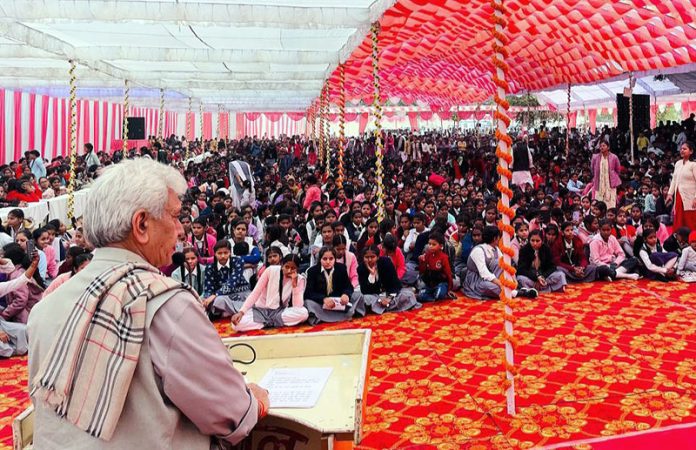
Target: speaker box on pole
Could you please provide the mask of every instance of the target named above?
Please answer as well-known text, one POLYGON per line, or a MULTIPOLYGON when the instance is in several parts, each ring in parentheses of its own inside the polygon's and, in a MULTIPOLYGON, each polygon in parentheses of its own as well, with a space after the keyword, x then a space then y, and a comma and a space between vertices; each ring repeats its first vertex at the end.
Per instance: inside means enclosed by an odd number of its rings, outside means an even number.
POLYGON ((145 140, 145 117, 127 117, 128 131, 128 140, 145 140))
MULTIPOLYGON (((650 128, 650 95, 633 94, 633 122, 634 132, 636 135, 641 131, 650 128)), ((629 98, 621 94, 617 94, 617 124, 619 129, 625 131, 629 130, 629 98)))

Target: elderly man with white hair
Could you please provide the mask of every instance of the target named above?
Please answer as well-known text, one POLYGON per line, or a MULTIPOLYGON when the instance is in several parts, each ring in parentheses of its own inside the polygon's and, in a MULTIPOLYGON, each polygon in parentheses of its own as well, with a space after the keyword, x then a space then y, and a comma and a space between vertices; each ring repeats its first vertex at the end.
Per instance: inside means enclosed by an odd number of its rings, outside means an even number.
POLYGON ((141 159, 110 166, 96 181, 88 194, 84 217, 86 239, 96 248, 92 262, 33 308, 28 321, 30 389, 35 411, 34 447, 42 449, 210 449, 211 439, 236 444, 246 437, 269 407, 267 391, 253 384, 247 385, 242 375, 232 366, 228 352, 208 320, 196 294, 190 288, 162 275, 156 268, 169 264, 181 226, 178 220, 181 204, 179 197, 186 191, 186 181, 176 170, 148 159, 141 159))

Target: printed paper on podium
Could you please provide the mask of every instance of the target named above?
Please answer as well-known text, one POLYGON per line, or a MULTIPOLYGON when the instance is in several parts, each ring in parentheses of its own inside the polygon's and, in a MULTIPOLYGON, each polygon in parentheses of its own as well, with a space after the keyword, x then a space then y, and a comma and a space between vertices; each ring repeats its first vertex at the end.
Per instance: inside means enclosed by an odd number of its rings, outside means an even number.
POLYGON ((275 368, 269 370, 258 384, 269 391, 270 403, 271 408, 312 408, 316 405, 320 395, 326 384, 333 369, 329 368, 275 368))

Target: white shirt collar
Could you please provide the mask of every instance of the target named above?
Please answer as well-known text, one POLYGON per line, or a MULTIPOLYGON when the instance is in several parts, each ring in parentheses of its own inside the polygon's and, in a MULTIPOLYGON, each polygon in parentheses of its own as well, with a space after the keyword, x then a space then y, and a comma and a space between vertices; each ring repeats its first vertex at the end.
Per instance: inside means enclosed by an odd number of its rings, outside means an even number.
POLYGON ((230 269, 230 262, 231 258, 229 259, 225 265, 221 265, 218 261, 217 266, 218 271, 224 267, 230 269))

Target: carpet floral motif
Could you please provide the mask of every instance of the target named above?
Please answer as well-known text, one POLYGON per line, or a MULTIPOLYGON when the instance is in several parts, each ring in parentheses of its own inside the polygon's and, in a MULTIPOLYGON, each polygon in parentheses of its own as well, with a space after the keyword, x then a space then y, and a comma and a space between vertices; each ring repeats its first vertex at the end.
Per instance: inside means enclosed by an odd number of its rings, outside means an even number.
MULTIPOLYGON (((570 286, 567 294, 546 294, 533 301, 518 301, 514 336, 519 341, 515 359, 519 374, 516 380, 517 414, 512 418, 505 411, 501 306, 498 302, 481 302, 463 298, 426 305, 417 311, 364 318, 351 322, 256 332, 276 334, 360 328, 373 329, 372 364, 368 384, 361 450, 403 449, 416 450, 451 450, 528 449, 567 442, 568 448, 586 449, 592 446, 575 444, 582 440, 645 432, 662 427, 696 425, 696 297, 691 286, 678 283, 618 282, 570 286)), ((0 450, 11 449, 11 422, 28 404, 26 358, 0 359, 0 450)), ((226 320, 214 324, 222 337, 234 334, 226 320)), ((671 448, 657 443, 654 448, 671 448)), ((614 448, 624 448, 619 440, 614 448)), ((655 435, 668 436, 666 431, 655 435)))

